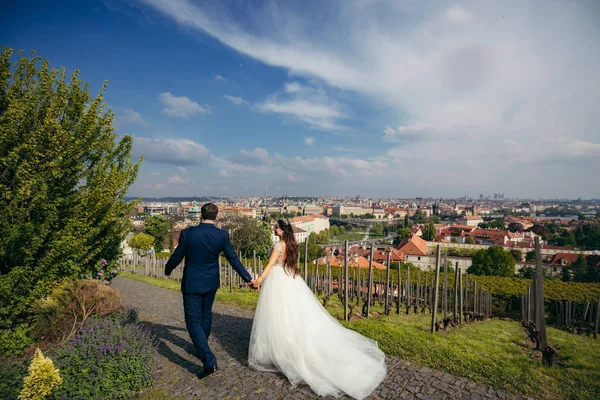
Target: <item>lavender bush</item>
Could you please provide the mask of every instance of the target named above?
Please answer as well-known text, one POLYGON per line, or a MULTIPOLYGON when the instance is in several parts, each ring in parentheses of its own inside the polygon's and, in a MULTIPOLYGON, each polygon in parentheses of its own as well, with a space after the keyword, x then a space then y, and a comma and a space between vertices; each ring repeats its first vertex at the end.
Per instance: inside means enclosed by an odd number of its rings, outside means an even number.
POLYGON ((55 394, 56 399, 113 399, 132 398, 142 389, 153 384, 152 363, 155 347, 151 334, 141 326, 132 323, 135 319, 135 312, 126 311, 99 318, 93 318, 69 340, 52 352, 52 358, 65 380, 55 394))

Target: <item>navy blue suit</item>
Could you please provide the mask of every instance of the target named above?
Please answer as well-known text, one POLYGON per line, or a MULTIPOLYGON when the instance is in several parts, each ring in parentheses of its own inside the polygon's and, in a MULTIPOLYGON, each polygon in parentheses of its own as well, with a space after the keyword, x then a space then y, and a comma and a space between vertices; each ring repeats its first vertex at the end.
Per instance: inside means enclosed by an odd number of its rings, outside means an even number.
POLYGON ((185 263, 181 285, 183 296, 186 326, 200 359, 205 367, 216 367, 216 359, 208 345, 208 338, 210 334, 212 321, 212 307, 217 290, 220 285, 219 263, 218 258, 222 252, 233 268, 246 282, 250 282, 252 278, 245 269, 235 253, 231 244, 228 232, 220 229, 210 223, 202 223, 198 225, 181 231, 178 245, 165 266, 165 275, 169 276, 185 256, 185 263))

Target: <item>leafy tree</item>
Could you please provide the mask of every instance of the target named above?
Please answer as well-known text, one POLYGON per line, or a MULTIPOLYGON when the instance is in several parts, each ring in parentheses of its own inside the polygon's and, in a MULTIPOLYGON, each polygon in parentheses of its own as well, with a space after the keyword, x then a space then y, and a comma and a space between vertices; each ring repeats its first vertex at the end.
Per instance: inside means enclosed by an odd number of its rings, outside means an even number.
POLYGON ((519 275, 523 278, 528 279, 532 279, 536 272, 536 268, 529 266, 525 266, 527 267, 523 267, 519 272, 519 275))
POLYGON ((441 221, 440 217, 436 216, 432 216, 431 218, 431 222, 434 224, 438 224, 442 222, 441 221))
POLYGON ((267 223, 248 218, 243 218, 240 225, 233 230, 231 239, 232 244, 236 251, 241 251, 242 255, 248 257, 256 250, 256 255, 264 258, 268 256, 269 251, 272 246, 272 230, 269 224, 267 223))
POLYGON ((515 249, 512 249, 511 251, 510 249, 510 253, 517 262, 521 262, 523 257, 521 251, 515 249))
POLYGON ((558 236, 556 236, 549 240, 549 243, 552 245, 567 247, 573 247, 577 245, 574 235, 570 232, 566 230, 562 230, 558 236))
POLYGON ((136 177, 139 165, 130 162, 132 139, 129 135, 117 140, 112 125, 114 115, 103 102, 106 82, 95 99, 90 96, 88 84, 82 85, 77 69, 67 80, 65 68, 50 69, 49 62, 36 56, 27 57, 22 54, 13 66, 10 62, 12 50, 4 47, 0 55, 0 211, 0 299, 0 329, 13 327, 26 316, 35 300, 44 297, 54 285, 65 279, 96 274, 100 268, 110 268, 121 254, 120 244, 128 232, 127 215, 136 207, 134 202, 126 203, 123 198, 136 177))
POLYGON ((524 226, 520 223, 516 222, 511 222, 508 227, 509 231, 514 232, 520 232, 524 230, 524 226))
POLYGON ((371 230, 372 230, 373 235, 377 236, 381 236, 383 233, 383 225, 379 223, 373 225, 371 230))
POLYGON ((167 236, 169 232, 169 226, 167 221, 165 217, 161 215, 155 215, 148 217, 145 221, 145 226, 144 233, 148 234, 154 238, 154 247, 157 252, 163 251, 164 247, 164 243, 167 236))
POLYGON ((468 268, 467 272, 476 275, 484 275, 503 276, 507 277, 514 276, 515 272, 515 261, 512 255, 508 252, 504 251, 503 247, 499 246, 491 246, 485 250, 480 250, 475 253, 472 259, 472 266, 468 268))
POLYGON ((474 240, 471 236, 467 236, 465 240, 466 243, 469 244, 476 244, 475 238, 474 240))
POLYGON ((587 282, 589 277, 587 260, 583 254, 579 254, 577 259, 572 265, 572 269, 574 277, 573 276, 575 282, 587 282))
POLYGON ((582 247, 587 250, 600 250, 600 224, 596 223, 586 223, 576 229, 574 233, 574 237, 577 245, 582 247))
POLYGON ((536 252, 533 250, 531 250, 526 253, 525 261, 526 260, 528 262, 532 262, 536 260, 536 252))
POLYGON ((423 233, 423 239, 427 241, 431 241, 435 240, 436 232, 434 225, 431 223, 429 223, 424 226, 423 233))
POLYGON ((299 262, 304 263, 305 247, 308 242, 308 262, 310 262, 325 255, 325 250, 321 246, 317 244, 316 235, 313 231, 310 235, 307 242, 299 244, 298 253, 299 251, 299 262))
POLYGON ((143 233, 138 233, 130 238, 128 244, 134 249, 139 253, 137 254, 143 255, 151 249, 155 242, 155 238, 149 234, 143 233))
POLYGON ((451 237, 451 242, 454 243, 458 243, 458 241, 456 237, 451 237))
POLYGON ((562 281, 565 282, 570 282, 572 279, 572 270, 570 267, 566 266, 564 266, 562 272, 562 281))
POLYGON ((409 225, 409 219, 408 214, 405 214, 404 219, 404 228, 407 228, 409 225))
POLYGON ((423 211, 419 209, 414 213, 413 220, 417 223, 424 223, 425 219, 425 215, 423 211))

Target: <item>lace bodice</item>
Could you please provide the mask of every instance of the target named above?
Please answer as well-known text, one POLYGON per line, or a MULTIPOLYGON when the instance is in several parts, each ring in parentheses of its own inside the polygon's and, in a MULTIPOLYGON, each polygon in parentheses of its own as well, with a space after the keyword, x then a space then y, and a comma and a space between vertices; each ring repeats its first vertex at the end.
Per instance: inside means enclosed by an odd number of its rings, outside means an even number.
POLYGON ((273 245, 273 250, 277 249, 279 252, 279 256, 277 260, 275 265, 279 265, 282 266, 284 265, 283 254, 283 246, 281 242, 279 241, 273 245))

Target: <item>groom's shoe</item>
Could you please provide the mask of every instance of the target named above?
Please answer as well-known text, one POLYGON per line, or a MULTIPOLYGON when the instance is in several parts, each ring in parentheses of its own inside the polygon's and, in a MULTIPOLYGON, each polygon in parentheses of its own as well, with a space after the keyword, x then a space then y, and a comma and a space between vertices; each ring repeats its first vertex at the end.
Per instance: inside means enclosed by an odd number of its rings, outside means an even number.
POLYGON ((202 373, 200 373, 197 375, 198 379, 203 379, 214 373, 218 371, 218 366, 213 366, 215 367, 204 367, 202 373))

